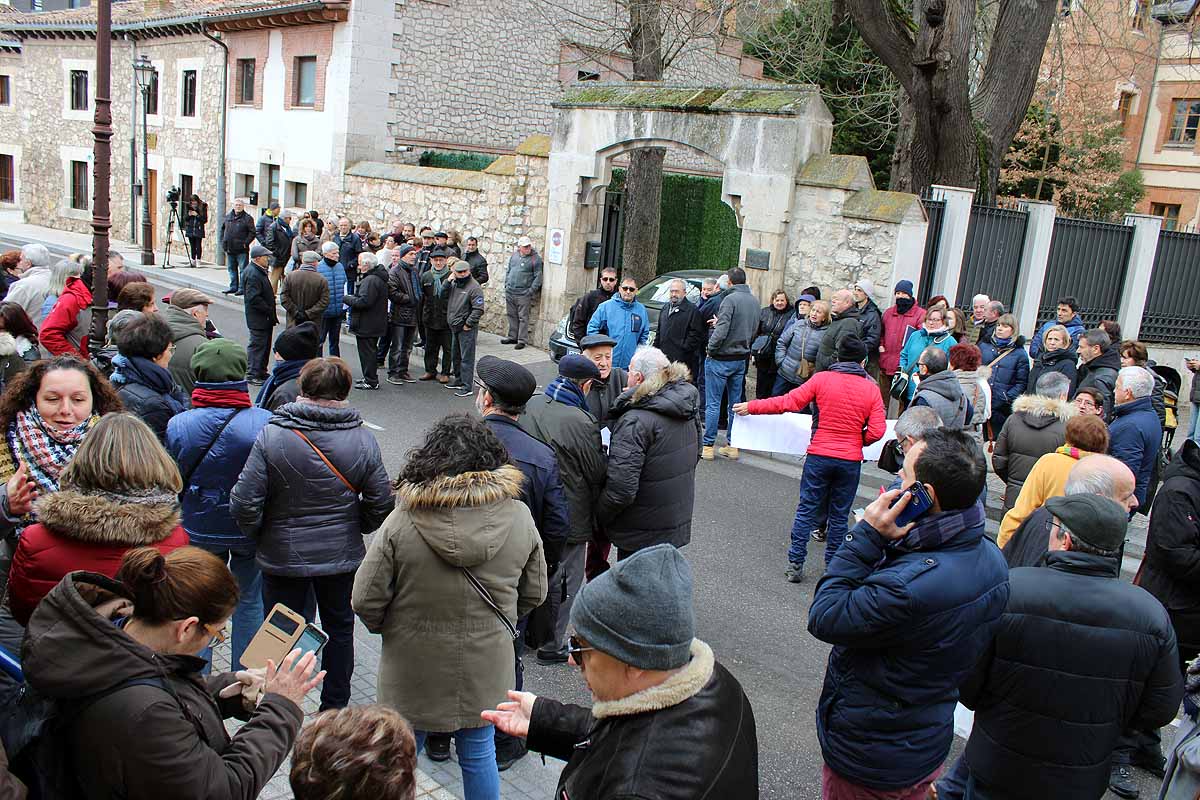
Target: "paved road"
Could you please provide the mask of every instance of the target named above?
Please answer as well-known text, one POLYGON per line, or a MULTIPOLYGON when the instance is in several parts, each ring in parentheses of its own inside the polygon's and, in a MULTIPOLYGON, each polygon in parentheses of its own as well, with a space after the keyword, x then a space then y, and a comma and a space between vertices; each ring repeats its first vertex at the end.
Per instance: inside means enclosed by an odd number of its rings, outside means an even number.
MULTIPOLYGON (((787 543, 798 484, 796 468, 762 459, 745 459, 742 464, 723 460, 699 463, 692 544, 684 550, 694 570, 697 633, 744 686, 755 711, 760 749, 761 796, 770 800, 819 798, 821 759, 816 737, 814 715, 829 647, 806 634, 806 619, 815 579, 797 586, 783 580, 787 543)), ((427 428, 446 413, 473 410, 471 398, 457 398, 438 385, 419 383, 396 387, 385 384, 377 392, 355 391, 350 398, 376 431, 389 473, 396 475, 408 450, 418 444, 427 428)), ((551 798, 559 764, 528 756, 506 775, 504 798, 551 798)), ((569 667, 543 667, 526 658, 526 686, 530 691, 584 704, 589 699, 579 674, 569 667)), ((359 665, 354 684, 354 702, 372 701, 379 640, 359 629, 359 665)), ((481 352, 501 352, 521 357, 543 385, 556 373, 550 360, 532 348, 515 354, 489 337, 481 352)), ((213 320, 225 334, 245 343, 240 306, 223 299, 212 307, 213 320)), ((423 760, 425 770, 454 794, 461 792, 456 769, 437 768, 423 760)), ((1158 782, 1141 772, 1143 798, 1155 797, 1158 782)), ((347 337, 342 352, 357 373, 356 351, 347 337)), ((278 779, 263 797, 287 797, 285 785, 278 779)), ((810 568, 822 563, 820 544, 810 549, 810 568)), ((864 484, 864 496, 875 490, 864 484)))

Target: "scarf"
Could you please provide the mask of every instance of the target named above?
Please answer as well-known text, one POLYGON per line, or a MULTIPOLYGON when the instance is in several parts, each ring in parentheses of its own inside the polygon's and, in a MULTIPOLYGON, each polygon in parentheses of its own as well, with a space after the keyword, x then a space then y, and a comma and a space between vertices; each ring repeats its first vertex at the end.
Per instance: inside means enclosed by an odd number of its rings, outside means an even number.
POLYGON ((925 328, 925 333, 930 337, 934 338, 948 334, 950 332, 948 328, 944 327, 934 330, 930 330, 927 328, 925 328))
POLYGON ((869 376, 861 364, 854 362, 836 362, 829 367, 829 371, 845 374, 856 375, 865 378, 869 376))
POLYGON ((308 359, 295 359, 277 362, 267 380, 263 385, 255 399, 255 405, 262 407, 269 401, 273 393, 286 382, 297 377, 304 365, 308 363, 308 359))
POLYGON ((248 385, 246 381, 233 381, 224 383, 197 383, 191 395, 193 408, 212 407, 235 408, 247 408, 252 406, 248 392, 248 385))
POLYGON ((977 501, 967 509, 943 512, 923 518, 901 539, 893 543, 894 548, 903 552, 912 552, 934 550, 942 546, 963 531, 984 524, 984 509, 982 503, 977 501))
POLYGON ((998 350, 1002 350, 1011 346, 1013 342, 1013 337, 1001 338, 993 336, 992 343, 998 350))
POLYGON ((1090 453, 1064 444, 1055 450, 1056 453, 1068 456, 1074 459, 1078 460, 1090 453))
POLYGON ((576 383, 559 375, 544 390, 545 395, 555 401, 579 408, 585 411, 589 411, 587 400, 576 383))
POLYGON ((130 384, 140 384, 163 397, 174 414, 182 413, 187 407, 175 395, 175 383, 169 371, 150 360, 142 357, 129 357, 119 354, 112 359, 114 370, 109 380, 117 387, 130 384))
POLYGON ((350 405, 348 400, 341 400, 310 398, 302 395, 298 397, 297 402, 304 404, 309 404, 321 407, 332 408, 346 408, 350 405))
POLYGON ((39 494, 56 493, 59 489, 59 477, 84 437, 100 418, 94 413, 81 423, 65 431, 56 429, 46 424, 35 406, 27 410, 18 412, 7 430, 7 442, 15 461, 27 463, 29 478, 36 484, 39 494))
POLYGON ((895 305, 898 313, 902 315, 906 314, 915 306, 915 299, 906 297, 896 298, 895 305))

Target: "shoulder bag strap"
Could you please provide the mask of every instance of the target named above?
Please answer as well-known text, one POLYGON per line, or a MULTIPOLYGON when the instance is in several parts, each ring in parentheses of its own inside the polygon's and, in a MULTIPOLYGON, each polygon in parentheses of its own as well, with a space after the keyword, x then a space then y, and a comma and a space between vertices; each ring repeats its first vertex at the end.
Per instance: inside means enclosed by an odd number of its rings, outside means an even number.
POLYGON ((994 360, 987 365, 989 368, 993 366, 1001 360, 1011 352, 1013 351, 1013 348, 1010 348, 1000 353, 994 360))
POLYGON ((357 498, 359 492, 313 442, 300 430, 293 428, 290 430, 306 442, 332 472, 357 498))
POLYGON ((190 479, 198 467, 204 460, 220 437, 223 432, 230 423, 245 408, 238 408, 221 423, 213 436, 202 451, 199 457, 188 469, 186 473, 182 478, 182 484, 185 491, 190 483, 190 479))
POLYGON ((520 637, 516 628, 506 615, 499 607, 483 584, 465 567, 459 567, 469 583, 500 620, 514 641, 520 637))

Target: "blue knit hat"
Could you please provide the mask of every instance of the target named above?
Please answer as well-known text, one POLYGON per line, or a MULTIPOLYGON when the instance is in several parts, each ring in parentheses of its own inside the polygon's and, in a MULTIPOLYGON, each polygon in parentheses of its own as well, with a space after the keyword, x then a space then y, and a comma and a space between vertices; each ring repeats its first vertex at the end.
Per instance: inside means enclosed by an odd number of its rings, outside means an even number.
POLYGON ((571 609, 570 620, 577 633, 592 647, 624 663, 639 669, 656 670, 676 669, 688 663, 695 629, 692 602, 692 576, 690 566, 677 549, 668 543, 637 551, 582 587, 571 609))
POLYGON ((903 293, 908 295, 911 297, 915 296, 914 293, 914 286, 912 281, 906 280, 899 280, 895 286, 894 293, 903 293))

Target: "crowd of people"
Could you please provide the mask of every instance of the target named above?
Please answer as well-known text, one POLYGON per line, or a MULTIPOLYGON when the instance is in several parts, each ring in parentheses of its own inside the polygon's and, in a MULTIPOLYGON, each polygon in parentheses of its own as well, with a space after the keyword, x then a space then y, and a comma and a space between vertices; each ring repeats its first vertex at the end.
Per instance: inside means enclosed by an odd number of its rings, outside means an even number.
MULTIPOLYGON (((731 437, 741 415, 799 412, 813 415, 784 577, 802 583, 809 543, 824 540, 824 567, 808 616, 809 633, 833 646, 817 714, 824 798, 963 798, 1138 796, 1133 767, 1200 781, 1187 758, 1164 759, 1156 730, 1176 716, 1190 662, 1200 653, 1200 454, 1193 407, 1192 436, 1163 469, 1164 388, 1143 344, 1082 323, 1069 296, 1028 347, 1003 304, 977 296, 968 314, 938 297, 921 307, 912 283, 900 280, 882 311, 872 283, 756 298, 740 267, 704 282, 694 303, 685 280, 672 281, 654 333, 633 277, 604 269, 567 319, 579 352, 564 356, 544 389, 524 365, 474 353, 488 266, 475 241, 399 223, 386 235, 307 213, 293 236, 288 212, 273 208, 255 223, 238 202, 224 221, 231 293, 243 296, 249 345, 221 336, 208 317, 210 296, 180 288, 159 304, 147 279, 109 257, 110 318, 103 347, 91 353, 91 264, 82 256, 53 263, 40 244, 3 256, 0 518, 6 557, 0 645, 19 657, 27 687, 73 715, 71 726, 12 751, 10 781, 45 778, 47 747, 71 764, 81 797, 255 797, 291 752, 294 796, 412 798, 416 753, 444 762, 455 744, 468 800, 499 798, 499 773, 531 750, 566 760, 557 791, 562 797, 758 797, 758 747, 753 708, 737 679, 696 634, 688 559, 699 461, 740 457, 731 437), (350 401, 352 389, 376 389, 383 364, 390 384, 435 380, 474 400, 477 413, 446 415, 390 477, 377 442, 350 401), (241 662, 268 609, 279 603, 314 621, 329 635, 319 659, 298 650, 260 670, 241 662), (594 701, 589 710, 524 691, 524 650, 546 665, 578 664, 594 701), (382 638, 376 705, 350 708, 356 619, 382 638), (879 463, 897 479, 851 520, 866 447, 885 438, 889 416, 898 417, 879 463), (1130 514, 1152 509, 1138 589, 1118 579, 1130 514), (988 470, 1005 481, 998 543, 984 534, 988 470), (976 712, 965 754, 947 768, 957 702, 976 712), (337 348, 347 310, 363 376, 356 382, 337 348), (211 676, 212 647, 231 629, 230 672, 211 676), (320 714, 303 728, 302 700, 320 686, 320 714), (410 351, 423 347, 426 373, 409 376, 410 351), (231 738, 221 720, 234 715, 248 721, 231 738), (74 670, 81 656, 106 668, 74 670)), ((509 346, 524 348, 543 267, 532 242, 522 236, 504 271, 509 346)))

